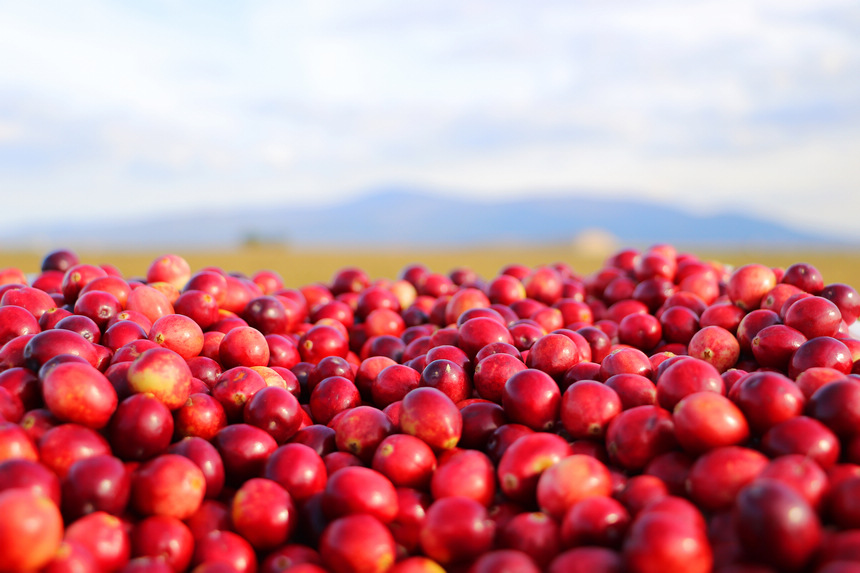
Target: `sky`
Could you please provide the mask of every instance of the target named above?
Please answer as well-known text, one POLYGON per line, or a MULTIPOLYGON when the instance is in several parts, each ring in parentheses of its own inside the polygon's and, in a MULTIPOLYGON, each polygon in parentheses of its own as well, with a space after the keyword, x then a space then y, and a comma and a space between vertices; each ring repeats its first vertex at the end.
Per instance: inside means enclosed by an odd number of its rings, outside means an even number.
POLYGON ((70 220, 126 220, 192 210, 225 210, 248 205, 336 203, 383 186, 402 185, 484 201, 542 195, 598 194, 605 197, 639 197, 668 203, 697 213, 732 212, 764 217, 798 228, 860 241, 860 4, 855 0, 549 0, 441 1, 377 0, 202 1, 0 0, 0 229, 55 224, 70 220))

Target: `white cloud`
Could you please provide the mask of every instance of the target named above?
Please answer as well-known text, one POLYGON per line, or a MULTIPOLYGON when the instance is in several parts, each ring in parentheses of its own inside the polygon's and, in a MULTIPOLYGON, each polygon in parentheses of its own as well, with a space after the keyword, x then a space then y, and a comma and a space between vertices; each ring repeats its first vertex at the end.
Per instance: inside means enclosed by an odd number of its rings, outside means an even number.
POLYGON ((24 134, 24 130, 19 123, 12 121, 4 121, 0 120, 0 146, 12 144, 23 139, 24 134))
POLYGON ((484 196, 591 189, 610 194, 642 193, 698 209, 744 209, 789 220, 804 228, 833 229, 860 238, 860 233, 842 214, 858 208, 860 173, 853 160, 860 152, 860 9, 852 0, 659 1, 444 2, 257 1, 245 4, 156 2, 137 5, 90 0, 71 3, 4 3, 0 23, 0 189, 17 197, 0 215, 0 224, 27 221, 36 201, 51 206, 43 216, 111 216, 199 205, 226 206, 232 201, 330 201, 375 185, 401 182, 484 196), (102 198, 81 204, 80 193, 102 198))

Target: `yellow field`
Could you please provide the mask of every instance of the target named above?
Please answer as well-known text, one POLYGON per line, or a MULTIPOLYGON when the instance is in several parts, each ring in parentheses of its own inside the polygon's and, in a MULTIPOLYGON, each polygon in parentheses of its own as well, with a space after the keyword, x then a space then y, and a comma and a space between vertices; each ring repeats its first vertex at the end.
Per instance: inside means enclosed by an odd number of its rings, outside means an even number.
MULTIPOLYGON (((507 263, 520 263, 532 266, 544 263, 564 261, 580 274, 588 274, 599 268, 608 253, 588 252, 568 246, 549 246, 534 248, 469 249, 444 251, 434 250, 388 251, 325 251, 299 250, 265 246, 215 252, 173 251, 186 259, 194 270, 207 266, 218 266, 226 270, 249 274, 262 269, 274 270, 282 275, 287 286, 295 287, 317 281, 328 282, 337 269, 347 266, 359 266, 373 278, 396 278, 402 268, 411 263, 422 263, 433 271, 446 273, 457 266, 469 267, 485 278, 491 278, 507 263)), ((811 263, 819 269, 826 283, 843 282, 860 289, 860 250, 831 251, 727 250, 690 250, 701 258, 718 261, 736 266, 753 262, 784 267, 797 262, 811 263)), ((143 275, 152 260, 163 252, 79 252, 83 263, 110 263, 118 267, 127 277, 143 275)), ((44 252, 0 252, 0 268, 16 267, 28 273, 37 272, 44 252)))

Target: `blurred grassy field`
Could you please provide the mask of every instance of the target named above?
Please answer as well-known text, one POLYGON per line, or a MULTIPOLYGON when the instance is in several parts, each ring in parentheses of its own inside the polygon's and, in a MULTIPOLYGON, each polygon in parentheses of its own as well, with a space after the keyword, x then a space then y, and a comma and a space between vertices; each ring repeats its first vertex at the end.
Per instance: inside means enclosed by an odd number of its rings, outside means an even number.
MULTIPOLYGON (((299 250, 276 246, 255 246, 212 252, 172 250, 186 259, 194 270, 207 266, 217 266, 229 271, 238 271, 249 275, 263 268, 279 272, 288 286, 295 287, 318 281, 327 282, 339 268, 358 265, 373 278, 395 278, 407 264, 422 263, 433 271, 445 273, 459 266, 469 267, 485 278, 492 278, 506 264, 519 263, 531 266, 560 261, 567 263, 580 274, 589 274, 599 269, 609 252, 603 251, 549 245, 540 247, 447 250, 369 251, 349 250, 299 250)), ((736 266, 753 262, 782 267, 799 262, 810 263, 817 267, 827 283, 842 282, 860 289, 860 250, 835 251, 760 249, 741 250, 715 249, 681 249, 705 259, 718 261, 736 266)), ((115 265, 128 277, 143 276, 152 260, 165 252, 114 252, 107 250, 78 251, 82 261, 95 264, 108 263, 115 265)), ((0 250, 0 268, 15 267, 29 273, 37 272, 45 252, 7 251, 0 250)))

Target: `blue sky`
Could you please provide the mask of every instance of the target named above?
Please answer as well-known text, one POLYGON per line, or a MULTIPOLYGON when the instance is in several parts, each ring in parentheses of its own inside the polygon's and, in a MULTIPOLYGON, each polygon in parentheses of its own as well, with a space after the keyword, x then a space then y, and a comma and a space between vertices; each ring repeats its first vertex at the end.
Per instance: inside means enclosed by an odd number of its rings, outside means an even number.
POLYGON ((244 204, 336 202, 382 185, 403 184, 482 199, 589 191, 611 197, 647 197, 697 211, 739 211, 860 240, 860 8, 857 0, 591 1, 268 1, 63 1, 0 2, 0 226, 50 224, 69 218, 124 219, 191 209, 222 209, 244 204))

